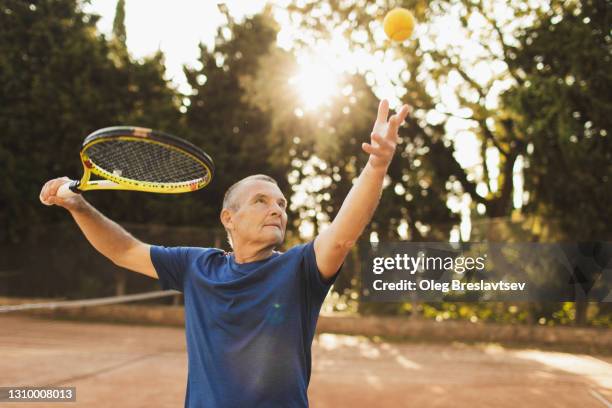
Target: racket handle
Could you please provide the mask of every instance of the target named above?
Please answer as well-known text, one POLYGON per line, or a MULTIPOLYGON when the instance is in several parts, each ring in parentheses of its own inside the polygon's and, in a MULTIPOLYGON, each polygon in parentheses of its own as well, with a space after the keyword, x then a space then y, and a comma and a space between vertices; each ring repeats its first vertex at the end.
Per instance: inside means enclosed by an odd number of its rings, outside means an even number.
POLYGON ((77 188, 80 182, 76 180, 63 184, 57 191, 56 196, 63 199, 68 198, 74 197, 80 194, 82 192, 77 188))

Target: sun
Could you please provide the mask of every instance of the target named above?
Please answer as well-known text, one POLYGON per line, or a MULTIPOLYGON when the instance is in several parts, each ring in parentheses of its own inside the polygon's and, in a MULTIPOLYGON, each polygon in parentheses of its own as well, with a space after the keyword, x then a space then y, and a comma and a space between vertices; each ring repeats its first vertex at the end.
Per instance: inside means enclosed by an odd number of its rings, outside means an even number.
POLYGON ((316 56, 310 56, 302 59, 299 63, 299 72, 289 80, 289 84, 293 87, 301 100, 303 110, 314 110, 330 102, 331 98, 338 92, 338 76, 331 66, 320 59, 317 60, 316 56))

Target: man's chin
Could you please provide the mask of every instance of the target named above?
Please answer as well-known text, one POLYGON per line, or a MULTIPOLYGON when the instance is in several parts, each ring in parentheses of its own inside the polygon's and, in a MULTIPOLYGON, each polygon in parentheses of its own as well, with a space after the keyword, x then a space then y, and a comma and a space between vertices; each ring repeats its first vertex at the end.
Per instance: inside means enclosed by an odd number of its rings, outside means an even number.
POLYGON ((277 247, 282 245, 284 241, 284 235, 282 234, 274 234, 274 236, 270 236, 270 238, 268 241, 270 246, 273 246, 277 247))
POLYGON ((277 227, 271 227, 266 226, 259 235, 258 240, 262 243, 267 247, 277 247, 283 244, 285 235, 281 229, 277 227))
POLYGON ((278 247, 282 245, 284 241, 284 236, 279 236, 281 237, 277 237, 277 239, 275 241, 275 246, 278 247))

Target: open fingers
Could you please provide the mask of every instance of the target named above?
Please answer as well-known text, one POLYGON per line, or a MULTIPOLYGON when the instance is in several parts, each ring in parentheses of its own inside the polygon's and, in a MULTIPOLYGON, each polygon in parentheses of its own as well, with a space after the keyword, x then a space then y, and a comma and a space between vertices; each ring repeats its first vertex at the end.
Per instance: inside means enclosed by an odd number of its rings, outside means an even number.
POLYGON ((386 123, 389 111, 389 104, 387 100, 383 98, 379 104, 376 122, 379 123, 386 123))
POLYGON ((363 143, 362 144, 362 148, 367 154, 375 156, 380 157, 382 156, 382 152, 378 149, 370 144, 365 142, 363 143))
POLYGON ((410 107, 407 105, 403 105, 399 113, 398 113, 400 117, 400 124, 403 123, 410 112, 410 107))
POLYGON ((408 113, 409 109, 407 105, 403 105, 399 112, 398 112, 390 118, 388 130, 386 136, 389 138, 396 138, 399 128, 405 119, 408 113))
POLYGON ((382 150, 389 151, 391 151, 395 149, 395 143, 393 143, 385 137, 375 133, 374 132, 371 136, 371 138, 373 143, 372 144, 375 148, 377 147, 382 150))

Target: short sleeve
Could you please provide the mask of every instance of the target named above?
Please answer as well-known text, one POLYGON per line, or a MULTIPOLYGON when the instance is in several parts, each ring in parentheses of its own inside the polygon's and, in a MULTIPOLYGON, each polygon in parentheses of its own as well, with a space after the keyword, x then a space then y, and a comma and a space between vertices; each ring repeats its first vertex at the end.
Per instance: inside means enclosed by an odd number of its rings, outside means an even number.
POLYGON ((304 245, 304 262, 307 281, 311 292, 318 300, 322 302, 336 279, 343 265, 340 266, 340 267, 329 281, 324 281, 317 266, 314 248, 314 241, 312 241, 304 245))
POLYGON ((171 289, 177 290, 183 292, 185 278, 189 265, 190 251, 190 247, 175 247, 151 246, 150 254, 152 262, 156 270, 161 287, 166 290, 171 289))

